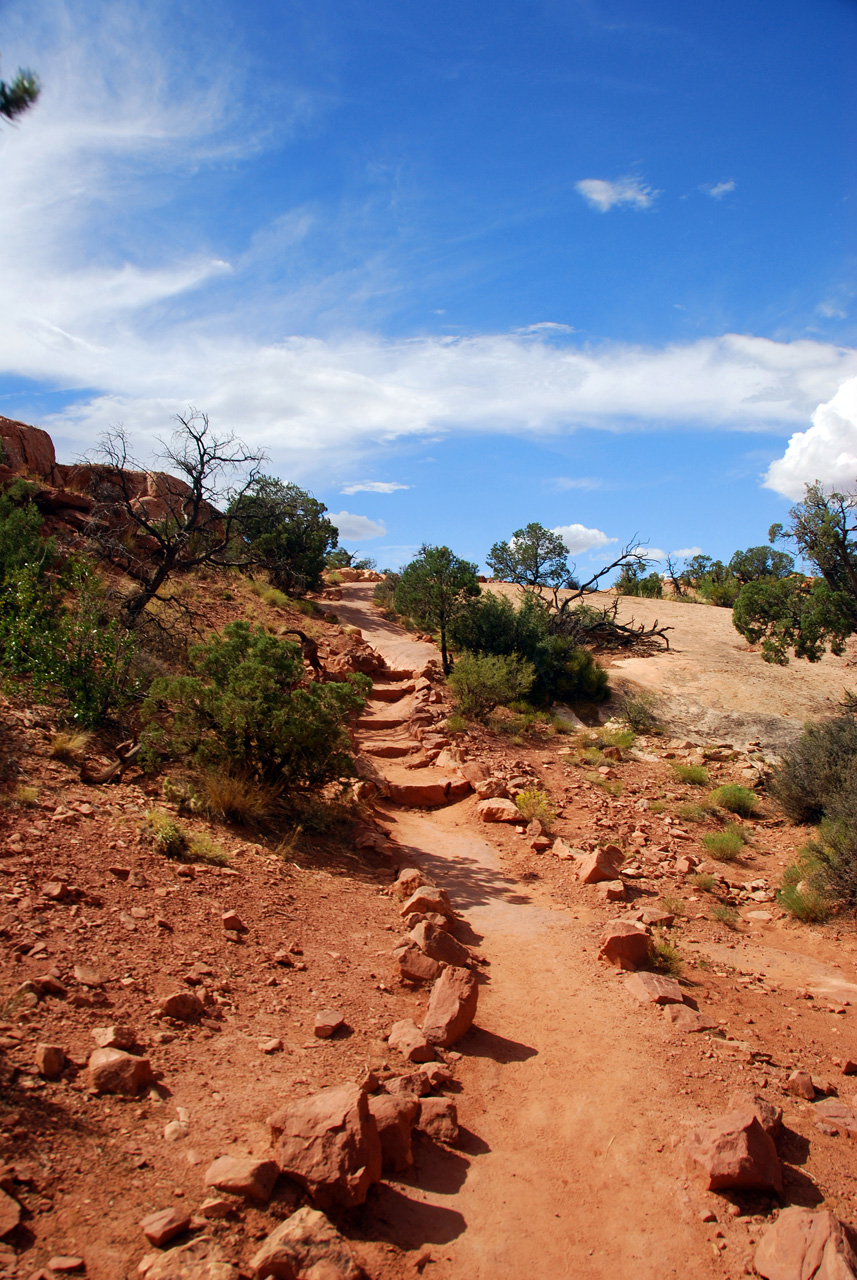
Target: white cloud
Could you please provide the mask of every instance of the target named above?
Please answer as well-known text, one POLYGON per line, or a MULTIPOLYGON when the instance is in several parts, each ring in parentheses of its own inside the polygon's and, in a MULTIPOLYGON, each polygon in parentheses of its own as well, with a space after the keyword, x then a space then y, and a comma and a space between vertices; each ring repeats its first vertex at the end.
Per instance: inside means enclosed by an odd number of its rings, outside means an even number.
POLYGON ((558 491, 579 490, 593 490, 601 488, 603 484, 603 480, 592 477, 566 477, 560 476, 552 479, 550 483, 552 488, 558 491))
POLYGON ((726 181, 722 181, 716 184, 707 185, 702 188, 708 195, 716 199, 721 199, 726 195, 734 191, 737 184, 733 179, 726 181))
POLYGON ((345 511, 338 513, 328 513, 328 517, 335 526, 343 539, 351 541, 363 541, 385 536, 387 531, 384 523, 380 521, 376 522, 364 516, 352 514, 345 511))
POLYGON ((639 549, 646 558, 646 559, 654 562, 667 560, 667 553, 663 550, 656 547, 641 547, 639 549))
POLYGON ((831 299, 827 299, 819 303, 815 309, 818 314, 827 319, 843 319, 847 318, 848 313, 843 304, 831 299))
POLYGON ((853 377, 842 384, 830 400, 818 406, 812 416, 812 425, 807 431, 793 433, 783 456, 772 463, 765 478, 764 486, 793 499, 803 497, 804 484, 819 480, 828 485, 853 490, 857 481, 857 377, 853 377))
POLYGON ((606 212, 616 205, 629 205, 641 208, 649 208, 660 193, 634 177, 624 177, 611 181, 593 178, 578 181, 575 185, 576 189, 587 201, 593 207, 602 212, 606 212))
POLYGON ((570 555, 578 554, 584 551, 599 548, 616 541, 598 529, 589 528, 579 523, 574 523, 563 526, 554 527, 551 531, 561 537, 570 555))
POLYGON ((343 494, 350 495, 359 492, 368 492, 388 494, 398 490, 407 490, 413 486, 394 482, 367 481, 353 483, 345 486, 339 491, 343 494))
POLYGON ((677 549, 671 553, 673 557, 685 559, 694 557, 694 556, 702 554, 702 548, 697 546, 690 547, 677 549))

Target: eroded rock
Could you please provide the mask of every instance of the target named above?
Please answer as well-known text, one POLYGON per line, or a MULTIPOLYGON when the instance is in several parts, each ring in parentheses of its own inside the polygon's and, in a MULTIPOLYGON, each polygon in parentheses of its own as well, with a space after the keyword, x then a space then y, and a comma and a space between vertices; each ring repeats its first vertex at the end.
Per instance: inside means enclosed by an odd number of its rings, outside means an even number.
POLYGON ((734 1111, 694 1130, 688 1135, 685 1148, 688 1164, 692 1171, 701 1175, 708 1190, 740 1189, 766 1191, 781 1196, 783 1190, 782 1167, 772 1138, 764 1129, 753 1111, 734 1111))
POLYGON ((469 970, 451 966, 443 972, 433 987, 425 1020, 423 1024, 423 1033, 430 1043, 448 1048, 464 1035, 473 1023, 478 1001, 478 985, 475 977, 469 970))
POLYGON ((364 1203, 370 1186, 381 1177, 381 1146, 376 1124, 370 1112, 366 1094, 355 1084, 346 1084, 326 1089, 308 1098, 287 1104, 269 1117, 275 1159, 281 1171, 307 1189, 316 1203, 323 1208, 336 1204, 349 1208, 364 1203))
POLYGON ((273 1277, 277 1280, 360 1280, 361 1272, 355 1261, 349 1245, 323 1213, 305 1206, 282 1222, 267 1238, 252 1259, 250 1265, 252 1276, 257 1280, 273 1277))

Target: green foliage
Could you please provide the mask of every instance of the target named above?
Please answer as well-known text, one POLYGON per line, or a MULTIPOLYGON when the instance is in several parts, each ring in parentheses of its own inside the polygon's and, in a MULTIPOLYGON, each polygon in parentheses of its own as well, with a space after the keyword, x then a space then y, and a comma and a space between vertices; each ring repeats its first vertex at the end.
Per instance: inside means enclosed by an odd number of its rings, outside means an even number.
POLYGON ((760 644, 763 660, 778 665, 788 665, 790 652, 811 662, 820 661, 828 646, 833 654, 842 655, 846 641, 857 625, 857 599, 852 599, 846 592, 834 590, 822 579, 811 581, 799 576, 780 579, 749 582, 741 588, 733 610, 733 625, 750 644, 760 644))
POLYGON ((785 751, 769 782, 769 790, 791 820, 799 823, 819 821, 835 804, 836 798, 851 786, 857 774, 857 716, 848 713, 816 723, 807 723, 799 740, 785 751))
POLYGON ((328 569, 352 568, 358 570, 371 570, 376 568, 376 561, 369 557, 357 557, 356 552, 349 552, 343 547, 337 547, 329 552, 326 558, 326 565, 328 569))
POLYGON ((714 860, 724 862, 734 861, 739 858, 745 844, 746 838, 741 828, 731 825, 720 831, 709 833, 702 836, 701 842, 714 860))
POLYGON ((37 76, 30 69, 19 69, 12 81, 7 82, 0 80, 0 117, 12 121, 29 109, 37 100, 40 93, 40 84, 37 76))
POLYGON ((647 566, 629 562, 624 565, 620 574, 614 584, 615 591, 620 595, 650 598, 663 598, 663 584, 660 574, 654 570, 647 574, 643 571, 647 566))
POLYGON ((758 807, 758 799, 754 792, 737 784, 727 784, 713 790, 709 797, 710 802, 732 813, 745 818, 753 816, 758 807))
POLYGON ((686 905, 683 899, 675 895, 666 894, 661 896, 660 900, 660 904, 664 911, 676 916, 682 917, 687 914, 687 910, 686 905))
POLYGON ((458 557, 448 547, 423 545, 417 558, 404 567, 395 586, 394 601, 397 613, 411 616, 419 626, 439 632, 444 673, 448 674, 450 669, 447 647, 447 639, 452 622, 467 601, 479 595, 480 590, 477 578, 477 566, 458 557))
POLYGON ((652 944, 653 967, 674 977, 679 977, 684 969, 683 961, 675 944, 661 931, 657 931, 653 937, 652 944))
POLYGON ((26 567, 37 573, 42 573, 49 568, 56 555, 55 539, 44 539, 41 535, 43 519, 34 501, 36 488, 18 477, 0 492, 0 584, 11 574, 26 567))
POLYGON ((536 522, 531 522, 524 528, 516 530, 509 541, 495 543, 485 558, 495 577, 502 581, 514 583, 532 591, 538 591, 543 587, 555 591, 566 588, 573 588, 578 585, 568 565, 568 549, 560 536, 536 522))
POLYGON ((465 654, 457 662, 448 679, 461 714, 483 720, 497 706, 506 706, 526 696, 532 686, 535 674, 532 664, 516 655, 497 656, 465 654))
POLYGON ((322 574, 331 551, 337 546, 338 532, 326 515, 326 506, 294 483, 285 483, 274 477, 261 475, 228 507, 234 528, 246 543, 251 558, 267 568, 274 586, 290 594, 301 596, 322 586, 322 574))
POLYGON ((445 724, 447 731, 452 735, 467 731, 467 721, 465 717, 458 713, 453 713, 447 717, 445 724))
POLYGON ((708 771, 704 767, 697 765, 687 765, 673 761, 670 766, 675 779, 696 786, 706 786, 709 781, 708 771))
POLYGON ((824 922, 831 915, 834 905, 830 897, 825 865, 808 848, 800 851, 796 861, 784 869, 782 880, 782 885, 777 894, 777 900, 790 914, 806 922, 824 922))
POLYGON ((546 830, 550 829, 556 819, 556 809, 548 793, 536 787, 530 787, 519 793, 515 798, 516 805, 522 815, 528 822, 538 820, 546 830))
POLYGON ((189 862, 193 861, 222 866, 228 865, 229 857, 225 850, 206 833, 188 832, 185 827, 171 816, 159 810, 150 810, 146 814, 142 829, 143 836, 150 841, 156 852, 170 860, 189 862))
POLYGON ((287 802, 298 799, 332 781, 354 774, 347 728, 348 718, 363 707, 371 684, 366 676, 349 676, 347 683, 306 683, 300 649, 240 620, 189 652, 192 674, 155 679, 142 709, 147 741, 156 748, 169 747, 173 754, 190 757, 199 767, 233 769, 269 785, 281 786, 287 802))
POLYGON ((717 816, 716 808, 705 803, 683 803, 676 807, 676 815, 684 821, 699 823, 708 821, 717 816))
POLYGON ((732 556, 728 567, 729 571, 742 585, 762 579, 782 579, 794 572, 794 558, 789 554, 769 546, 756 546, 743 551, 738 551, 732 556))

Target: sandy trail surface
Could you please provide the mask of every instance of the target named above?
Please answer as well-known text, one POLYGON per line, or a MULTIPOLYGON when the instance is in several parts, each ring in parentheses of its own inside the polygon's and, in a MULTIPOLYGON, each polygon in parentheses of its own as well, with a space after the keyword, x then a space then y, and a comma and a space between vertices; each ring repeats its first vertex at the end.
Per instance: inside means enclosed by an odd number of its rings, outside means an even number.
MULTIPOLYGON (((525 1277, 686 1276, 687 1259, 693 1256, 695 1277, 721 1275, 685 1190, 682 1171, 669 1139, 697 1118, 695 1109, 679 1097, 676 1083, 663 1068, 668 1031, 656 1020, 642 1021, 633 999, 616 991, 622 976, 596 962, 599 925, 584 908, 574 918, 540 889, 505 876, 497 852, 474 819, 472 801, 428 813, 391 809, 388 816, 407 863, 418 865, 446 890, 466 923, 463 937, 489 960, 475 1028, 458 1046, 466 1060, 459 1114, 467 1135, 461 1152, 422 1151, 412 1178, 381 1189, 373 1207, 389 1237, 406 1248, 432 1248, 432 1276, 448 1280, 521 1280, 525 1277)), ((347 587, 337 613, 360 627, 366 639, 396 665, 418 665, 426 647, 379 619, 369 605, 369 588, 347 587)))

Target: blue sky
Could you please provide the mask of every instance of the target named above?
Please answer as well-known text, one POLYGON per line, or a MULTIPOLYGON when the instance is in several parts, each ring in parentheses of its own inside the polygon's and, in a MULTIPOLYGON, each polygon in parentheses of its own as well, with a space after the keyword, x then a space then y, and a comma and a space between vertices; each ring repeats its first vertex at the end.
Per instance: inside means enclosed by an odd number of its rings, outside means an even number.
POLYGON ((103 429, 123 422, 144 459, 188 404, 270 453, 269 471, 308 486, 338 518, 344 544, 393 566, 429 540, 483 563, 489 545, 531 519, 562 530, 584 571, 639 534, 656 552, 701 549, 718 556, 760 541, 811 479, 857 484, 857 173, 855 169, 857 6, 852 0, 784 0, 775 7, 734 0, 543 0, 524 4, 234 0, 194 3, 6 0, 0 7, 2 74, 31 64, 45 83, 41 102, 15 126, 0 129, 0 413, 47 427, 67 462, 89 449, 103 429))

